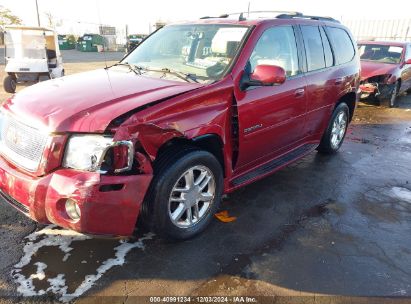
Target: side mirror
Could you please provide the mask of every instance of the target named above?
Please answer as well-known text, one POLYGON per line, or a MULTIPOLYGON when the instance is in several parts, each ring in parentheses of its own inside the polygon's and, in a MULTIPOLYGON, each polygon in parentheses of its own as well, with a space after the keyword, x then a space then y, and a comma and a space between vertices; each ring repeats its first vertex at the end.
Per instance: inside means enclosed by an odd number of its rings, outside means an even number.
POLYGON ((248 79, 243 79, 241 86, 242 91, 243 90, 250 86, 269 86, 278 85, 284 83, 286 79, 286 73, 282 67, 271 65, 257 65, 254 70, 254 72, 249 75, 248 79))

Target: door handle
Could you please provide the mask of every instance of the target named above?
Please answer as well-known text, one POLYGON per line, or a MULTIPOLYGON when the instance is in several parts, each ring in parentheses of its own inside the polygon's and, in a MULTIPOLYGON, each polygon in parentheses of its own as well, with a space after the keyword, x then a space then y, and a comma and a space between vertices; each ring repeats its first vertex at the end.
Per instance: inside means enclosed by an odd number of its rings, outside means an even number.
POLYGON ((338 78, 335 80, 335 84, 338 85, 342 84, 345 80, 345 77, 340 77, 342 78, 338 78))
POLYGON ((294 93, 295 97, 300 97, 304 96, 305 92, 305 89, 303 88, 298 88, 300 89, 296 89, 294 93))

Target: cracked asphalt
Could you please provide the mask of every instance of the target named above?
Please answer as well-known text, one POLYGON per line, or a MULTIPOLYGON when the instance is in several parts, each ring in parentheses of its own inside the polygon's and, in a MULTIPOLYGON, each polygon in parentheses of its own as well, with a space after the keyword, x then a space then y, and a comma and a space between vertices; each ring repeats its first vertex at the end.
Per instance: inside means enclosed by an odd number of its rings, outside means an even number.
MULTIPOLYGON (((221 208, 238 219, 232 223, 222 223, 216 219, 201 236, 186 242, 168 242, 153 236, 127 252, 123 264, 117 264, 107 270, 80 296, 71 298, 75 303, 131 303, 137 299, 149 301, 138 296, 275 296, 284 299, 300 299, 302 303, 331 303, 347 303, 356 297, 358 303, 378 303, 384 300, 411 303, 411 95, 400 97, 400 108, 389 109, 367 102, 360 103, 340 152, 332 156, 324 156, 315 152, 267 178, 234 192, 225 199, 221 208)), ((57 291, 48 290, 51 282, 47 280, 64 273, 66 293, 73 294, 89 275, 95 275, 99 267, 115 256, 120 240, 92 239, 70 240, 70 255, 67 259, 58 245, 48 243, 38 249, 27 264, 20 268, 23 275, 31 278, 35 291, 48 291, 38 299, 51 302, 60 299, 57 291), (48 267, 42 272, 37 263, 44 263, 48 267)), ((46 228, 26 218, 4 202, 0 202, 0 303, 9 303, 31 301, 20 293, 21 287, 12 274, 21 260, 30 241, 25 237, 46 228)), ((63 53, 68 74, 105 65, 101 54, 83 54, 73 51, 63 53)), ((138 230, 130 243, 140 240, 147 232, 138 230)), ((116 60, 123 56, 119 53, 111 53, 105 59, 116 60)), ((0 91, 0 96, 3 100, 9 95, 0 91)), ((34 244, 43 238, 31 240, 34 244)))

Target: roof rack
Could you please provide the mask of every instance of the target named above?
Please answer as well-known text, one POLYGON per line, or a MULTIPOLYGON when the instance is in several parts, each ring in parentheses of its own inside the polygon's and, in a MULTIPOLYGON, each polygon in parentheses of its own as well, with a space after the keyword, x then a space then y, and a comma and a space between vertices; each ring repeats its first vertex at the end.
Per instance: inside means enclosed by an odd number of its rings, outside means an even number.
POLYGON ((220 18, 227 18, 230 16, 227 14, 222 14, 224 15, 216 16, 206 16, 199 18, 201 19, 205 19, 220 18))
POLYGON ((270 10, 264 11, 266 10, 263 10, 259 11, 249 11, 233 13, 228 14, 229 16, 234 15, 239 15, 239 21, 243 21, 247 19, 247 17, 250 17, 250 14, 270 13, 276 14, 287 15, 293 16, 302 15, 302 13, 294 11, 282 11, 270 10))
POLYGON ((263 13, 271 13, 280 14, 275 16, 276 18, 281 19, 291 19, 296 18, 309 19, 321 21, 328 21, 333 22, 340 23, 339 21, 333 18, 329 17, 316 16, 308 15, 304 15, 303 13, 294 11, 248 11, 244 12, 239 12, 220 15, 219 17, 206 16, 199 19, 221 18, 227 18, 233 15, 239 15, 238 21, 245 21, 250 14, 263 13))
POLYGON ((245 21, 250 14, 261 13, 273 13, 277 14, 294 16, 298 15, 302 15, 303 14, 299 12, 289 11, 246 11, 242 12, 238 12, 225 14, 215 17, 216 16, 206 16, 199 18, 202 19, 221 18, 227 18, 233 15, 239 15, 239 21, 245 21))
POLYGON ((298 18, 315 20, 322 21, 328 21, 333 22, 340 23, 339 21, 333 18, 329 17, 316 16, 308 15, 303 15, 302 13, 298 13, 296 14, 281 14, 277 16, 277 18, 282 19, 289 19, 298 18))

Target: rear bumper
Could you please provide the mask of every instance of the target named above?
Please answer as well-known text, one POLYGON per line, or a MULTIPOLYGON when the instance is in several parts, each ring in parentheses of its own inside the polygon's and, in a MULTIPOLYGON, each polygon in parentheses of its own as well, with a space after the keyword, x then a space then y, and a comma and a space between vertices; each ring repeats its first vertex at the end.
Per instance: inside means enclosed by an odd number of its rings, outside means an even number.
POLYGON ((107 176, 96 173, 79 171, 68 169, 61 169, 42 177, 34 177, 24 174, 0 157, 0 196, 11 205, 34 220, 43 223, 52 223, 65 228, 88 234, 105 235, 127 236, 132 234, 138 217, 145 194, 152 179, 152 175, 107 176), (65 201, 70 198, 77 202, 81 211, 81 218, 77 221, 70 220, 65 211, 65 201))

